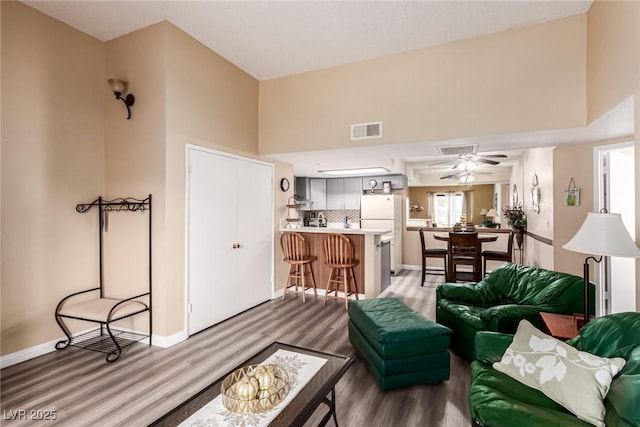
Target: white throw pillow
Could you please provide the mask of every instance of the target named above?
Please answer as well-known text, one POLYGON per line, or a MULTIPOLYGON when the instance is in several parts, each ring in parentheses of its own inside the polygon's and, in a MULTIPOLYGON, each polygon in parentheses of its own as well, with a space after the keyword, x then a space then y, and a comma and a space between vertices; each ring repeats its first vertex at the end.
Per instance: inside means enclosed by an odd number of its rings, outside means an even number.
POLYGON ((581 419, 594 425, 604 427, 605 408, 603 402, 613 378, 627 362, 621 358, 603 358, 577 349, 538 330, 526 320, 521 320, 512 343, 502 357, 501 361, 493 364, 494 369, 498 370, 524 384, 540 391, 581 419))

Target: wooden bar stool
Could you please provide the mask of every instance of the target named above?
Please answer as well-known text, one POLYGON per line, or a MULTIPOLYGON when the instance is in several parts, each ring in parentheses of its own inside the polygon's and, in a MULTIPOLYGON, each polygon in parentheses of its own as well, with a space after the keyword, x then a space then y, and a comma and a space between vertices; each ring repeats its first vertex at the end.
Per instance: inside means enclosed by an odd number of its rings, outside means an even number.
POLYGON ((284 257, 284 261, 290 265, 289 272, 285 286, 282 299, 285 300, 288 288, 294 287, 297 295, 299 285, 302 289, 302 297, 303 303, 306 302, 306 289, 313 289, 314 295, 317 299, 317 294, 316 285, 311 263, 317 258, 310 255, 308 245, 305 239, 300 233, 294 232, 287 232, 282 234, 281 239, 281 245, 284 257), (307 275, 311 275, 311 284, 307 286, 307 275))
POLYGON ((354 248, 352 242, 344 235, 335 233, 331 233, 326 235, 323 241, 323 246, 325 258, 325 262, 331 269, 322 306, 326 304, 327 298, 332 291, 334 293, 333 298, 339 298, 338 293, 341 283, 343 286, 345 307, 348 311, 348 296, 354 294, 358 300, 358 291, 353 267, 358 264, 358 260, 354 259, 354 248))

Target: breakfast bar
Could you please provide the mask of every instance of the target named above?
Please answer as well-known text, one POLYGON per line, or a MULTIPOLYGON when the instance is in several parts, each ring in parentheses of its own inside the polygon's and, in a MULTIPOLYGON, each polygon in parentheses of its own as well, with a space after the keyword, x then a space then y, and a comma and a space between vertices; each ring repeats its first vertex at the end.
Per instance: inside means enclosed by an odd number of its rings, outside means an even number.
POLYGON ((358 289, 358 293, 368 299, 377 297, 381 291, 381 241, 382 235, 387 234, 391 230, 379 229, 372 229, 321 227, 302 227, 294 229, 281 227, 280 232, 297 232, 302 234, 308 242, 310 254, 316 257, 312 265, 318 289, 324 289, 330 274, 330 269, 325 264, 323 250, 323 237, 329 233, 339 233, 344 235, 350 240, 354 247, 355 257, 359 262, 354 268, 354 274, 358 289))

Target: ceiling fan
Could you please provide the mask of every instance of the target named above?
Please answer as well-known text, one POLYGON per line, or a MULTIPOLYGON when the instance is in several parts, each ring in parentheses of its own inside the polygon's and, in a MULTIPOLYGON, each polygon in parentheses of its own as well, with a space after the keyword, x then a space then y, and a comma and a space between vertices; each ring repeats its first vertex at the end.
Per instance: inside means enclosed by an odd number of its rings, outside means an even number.
POLYGON ((440 179, 459 179, 463 183, 469 183, 474 181, 476 175, 491 175, 491 172, 480 172, 473 170, 464 170, 459 172, 446 174, 441 176, 440 179))
POLYGON ((452 169, 473 170, 476 168, 478 163, 481 163, 491 165, 497 165, 501 162, 491 159, 502 158, 507 158, 507 156, 503 154, 488 155, 466 154, 459 154, 457 158, 439 161, 429 165, 430 166, 436 166, 446 164, 453 162, 452 169))

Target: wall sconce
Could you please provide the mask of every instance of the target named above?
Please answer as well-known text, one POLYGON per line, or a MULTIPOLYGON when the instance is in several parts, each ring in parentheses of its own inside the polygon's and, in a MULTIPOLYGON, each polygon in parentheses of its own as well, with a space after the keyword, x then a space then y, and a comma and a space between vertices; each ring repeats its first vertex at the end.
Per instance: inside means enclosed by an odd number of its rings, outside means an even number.
POLYGON ((127 82, 122 80, 114 79, 108 79, 108 82, 112 91, 113 91, 116 98, 122 101, 125 105, 127 109, 128 114, 127 119, 130 119, 131 115, 130 107, 134 104, 135 98, 133 94, 129 93, 123 99, 122 94, 126 93, 127 87, 127 82))

